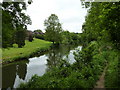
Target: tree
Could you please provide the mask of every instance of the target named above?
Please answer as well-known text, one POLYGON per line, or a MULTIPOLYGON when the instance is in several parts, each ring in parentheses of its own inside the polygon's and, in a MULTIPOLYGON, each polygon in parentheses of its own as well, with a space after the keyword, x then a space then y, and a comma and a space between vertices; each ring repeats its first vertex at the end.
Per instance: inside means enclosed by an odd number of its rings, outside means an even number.
POLYGON ((24 32, 27 28, 27 24, 31 24, 31 22, 30 17, 26 15, 26 14, 22 12, 22 10, 26 10, 26 4, 23 0, 23 2, 14 2, 17 0, 13 0, 10 2, 4 2, 7 0, 3 0, 2 5, 2 15, 3 13, 2 22, 3 22, 2 25, 2 30, 3 34, 2 32, 3 37, 2 39, 3 43, 2 45, 4 48, 9 47, 13 45, 13 43, 17 42, 17 44, 21 44, 17 46, 23 45, 24 46, 23 42, 24 43, 25 43, 25 39, 23 40, 25 34, 21 35, 23 34, 19 35, 18 32, 24 32), (21 41, 22 38, 22 43, 21 41))
POLYGON ((7 23, 10 22, 11 22, 12 19, 9 13, 4 11, 2 11, 2 46, 3 48, 12 46, 13 42, 14 35, 13 35, 15 31, 13 27, 12 29, 13 26, 12 23, 7 23))
POLYGON ((61 43, 62 39, 62 34, 61 36, 62 29, 61 24, 59 22, 58 16, 54 15, 56 14, 51 14, 51 17, 50 15, 48 19, 44 21, 44 25, 46 28, 45 29, 46 33, 45 31, 45 36, 46 40, 52 41, 54 44, 54 42, 59 43, 61 43))
POLYGON ((89 7, 90 5, 90 8, 88 12, 88 16, 87 14, 86 18, 85 22, 86 21, 83 26, 84 42, 88 42, 88 43, 94 40, 112 41, 117 47, 118 48, 120 49, 119 46, 120 48, 120 28, 119 30, 120 26, 120 20, 119 22, 120 16, 120 2, 105 2, 99 3, 101 2, 95 3, 97 2, 92 2, 90 3, 85 3, 85 7, 89 7))

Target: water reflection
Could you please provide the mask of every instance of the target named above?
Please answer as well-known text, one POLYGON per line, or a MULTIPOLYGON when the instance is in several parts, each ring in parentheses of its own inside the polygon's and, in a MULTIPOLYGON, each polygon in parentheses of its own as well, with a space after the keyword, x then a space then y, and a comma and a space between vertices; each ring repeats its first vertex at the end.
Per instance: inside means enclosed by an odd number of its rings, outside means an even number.
MULTIPOLYGON (((47 58, 44 54, 43 56, 31 58, 29 59, 29 63, 27 63, 27 72, 23 80, 23 78, 20 78, 20 75, 16 74, 16 77, 15 82, 13 87, 16 88, 17 88, 19 84, 23 82, 27 82, 34 74, 36 74, 40 76, 41 76, 46 72, 47 66, 46 67, 47 61, 46 60, 47 58)), ((18 66, 18 68, 19 68, 19 67, 18 66)), ((21 71, 22 71, 22 70, 21 69, 21 71)))
POLYGON ((44 54, 43 56, 32 58, 29 59, 29 64, 27 64, 27 71, 26 78, 24 78, 28 81, 31 77, 32 76, 35 74, 40 75, 38 76, 42 76, 46 71, 47 65, 46 67, 47 61, 46 60, 47 58, 44 54))
POLYGON ((2 73, 3 77, 2 84, 3 88, 14 87, 14 88, 18 87, 18 85, 22 82, 26 82, 35 74, 40 75, 38 76, 42 76, 46 71, 50 69, 54 66, 57 66, 61 61, 63 59, 67 60, 71 64, 75 62, 73 52, 77 50, 74 48, 80 48, 76 46, 65 45, 61 45, 59 46, 51 47, 53 48, 46 53, 47 54, 41 55, 38 57, 29 58, 28 60, 24 60, 20 62, 21 61, 14 63, 13 63, 3 67, 2 69, 2 73))
POLYGON ((27 72, 27 67, 26 63, 28 63, 28 61, 27 61, 23 63, 16 63, 10 64, 6 66, 2 67, 2 87, 4 88, 13 87, 16 76, 16 73, 19 77, 20 78, 24 80, 27 72))
POLYGON ((56 67, 61 61, 61 60, 65 59, 66 60, 70 63, 71 63, 71 64, 75 62, 75 61, 74 57, 73 52, 77 50, 71 50, 76 48, 74 47, 78 47, 77 46, 63 45, 58 46, 53 47, 53 49, 48 52, 50 53, 46 54, 47 58, 48 56, 47 63, 48 68, 46 69, 50 70, 52 67, 56 67))
POLYGON ((73 64, 76 60, 74 58, 74 54, 72 54, 78 50, 81 50, 83 48, 80 46, 76 47, 78 48, 74 48, 74 50, 70 50, 68 55, 66 55, 62 58, 66 60, 71 64, 73 64))

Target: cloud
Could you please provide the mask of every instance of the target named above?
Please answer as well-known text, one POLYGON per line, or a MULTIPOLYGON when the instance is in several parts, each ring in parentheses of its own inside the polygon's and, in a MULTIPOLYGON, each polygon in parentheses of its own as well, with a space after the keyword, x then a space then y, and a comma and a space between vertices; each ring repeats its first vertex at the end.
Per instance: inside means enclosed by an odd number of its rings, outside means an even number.
POLYGON ((32 25, 28 25, 28 30, 33 30, 31 31, 38 29, 42 29, 44 32, 44 20, 52 14, 53 14, 53 13, 57 15, 60 21, 63 25, 63 29, 66 29, 70 31, 71 32, 81 32, 81 28, 83 21, 84 23, 84 18, 87 12, 87 10, 83 8, 82 7, 80 1, 81 0, 33 0, 33 3, 32 4, 28 6, 27 13, 31 17, 32 21, 32 25))

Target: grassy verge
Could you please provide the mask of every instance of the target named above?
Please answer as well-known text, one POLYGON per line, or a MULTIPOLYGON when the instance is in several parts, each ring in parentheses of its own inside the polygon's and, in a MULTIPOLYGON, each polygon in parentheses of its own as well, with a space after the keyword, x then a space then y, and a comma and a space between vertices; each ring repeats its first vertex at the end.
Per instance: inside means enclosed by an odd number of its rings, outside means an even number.
POLYGON ((105 87, 108 88, 120 88, 119 83, 120 85, 119 72, 119 66, 118 68, 119 60, 119 54, 116 52, 114 51, 110 53, 111 55, 110 56, 110 60, 108 68, 106 72, 105 79, 105 87))
POLYGON ((31 55, 39 51, 43 51, 48 50, 50 46, 52 43, 50 42, 38 39, 34 39, 34 41, 32 42, 26 41, 25 43, 27 44, 22 48, 17 48, 17 45, 15 45, 11 48, 5 49, 2 50, 2 63, 6 63, 15 61, 16 60, 30 57, 31 55))

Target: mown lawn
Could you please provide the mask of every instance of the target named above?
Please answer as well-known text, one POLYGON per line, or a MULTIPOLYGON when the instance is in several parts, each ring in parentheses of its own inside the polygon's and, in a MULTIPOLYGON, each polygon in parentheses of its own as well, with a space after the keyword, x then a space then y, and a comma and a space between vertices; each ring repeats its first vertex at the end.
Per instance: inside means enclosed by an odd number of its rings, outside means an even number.
POLYGON ((52 43, 50 42, 38 39, 35 39, 34 37, 34 41, 30 42, 26 40, 25 43, 27 44, 22 48, 18 48, 16 44, 11 48, 3 49, 2 52, 2 58, 3 62, 2 60, 3 63, 9 61, 10 61, 10 62, 21 58, 25 58, 30 56, 32 54, 38 51, 43 50, 49 49, 50 45, 52 45, 52 43))

